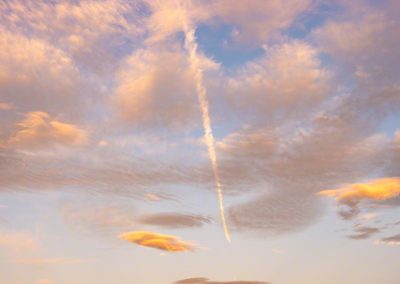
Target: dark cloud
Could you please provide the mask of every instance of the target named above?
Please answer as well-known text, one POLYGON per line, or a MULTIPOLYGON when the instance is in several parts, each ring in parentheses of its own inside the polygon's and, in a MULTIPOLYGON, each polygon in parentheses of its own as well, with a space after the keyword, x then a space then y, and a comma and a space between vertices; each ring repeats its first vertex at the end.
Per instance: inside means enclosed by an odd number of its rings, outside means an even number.
POLYGON ((356 233, 347 236, 349 239, 358 240, 366 239, 371 237, 371 236, 376 234, 380 232, 381 230, 381 228, 373 227, 361 226, 357 226, 354 228, 354 232, 356 233))
POLYGON ((139 219, 139 223, 149 225, 174 229, 183 228, 187 228, 202 227, 203 225, 211 222, 211 218, 203 216, 197 215, 178 213, 159 213, 155 214, 144 215, 139 219))
POLYGON ((206 278, 187 278, 189 279, 185 279, 174 282, 174 284, 271 284, 270 282, 258 281, 212 281, 206 278))
POLYGON ((392 245, 400 245, 400 234, 397 234, 395 235, 389 237, 383 238, 378 242, 387 244, 392 245))

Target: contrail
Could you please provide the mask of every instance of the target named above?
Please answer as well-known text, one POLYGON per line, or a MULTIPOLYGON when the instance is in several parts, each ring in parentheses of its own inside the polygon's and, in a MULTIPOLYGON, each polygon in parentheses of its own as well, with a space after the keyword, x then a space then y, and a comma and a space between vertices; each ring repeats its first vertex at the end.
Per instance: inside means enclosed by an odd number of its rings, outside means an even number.
POLYGON ((211 126, 211 122, 209 114, 209 107, 206 90, 203 83, 203 73, 200 64, 200 60, 197 54, 197 45, 195 37, 195 30, 185 23, 183 25, 185 36, 185 47, 189 55, 190 65, 195 78, 197 95, 202 113, 204 135, 208 150, 209 157, 211 162, 212 170, 215 181, 216 190, 218 195, 218 201, 220 212, 220 216, 222 223, 225 237, 229 243, 231 240, 225 218, 221 180, 219 175, 214 137, 211 126))

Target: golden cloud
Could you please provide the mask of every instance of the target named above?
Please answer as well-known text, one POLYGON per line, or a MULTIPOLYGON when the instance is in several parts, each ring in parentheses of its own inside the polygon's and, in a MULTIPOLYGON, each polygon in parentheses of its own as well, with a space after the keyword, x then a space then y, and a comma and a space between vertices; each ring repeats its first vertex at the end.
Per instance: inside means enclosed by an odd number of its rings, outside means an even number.
POLYGON ((396 197, 400 194, 400 178, 382 178, 380 179, 376 179, 366 183, 357 183, 346 185, 340 188, 336 189, 320 191, 319 194, 320 195, 328 197, 334 197, 337 202, 347 204, 353 204, 365 199, 381 201, 389 199, 396 197))
POLYGON ((182 252, 191 251, 195 250, 195 245, 189 242, 183 241, 178 237, 169 235, 165 235, 146 231, 137 231, 135 232, 127 232, 120 235, 119 238, 141 246, 148 247, 170 252, 182 252))

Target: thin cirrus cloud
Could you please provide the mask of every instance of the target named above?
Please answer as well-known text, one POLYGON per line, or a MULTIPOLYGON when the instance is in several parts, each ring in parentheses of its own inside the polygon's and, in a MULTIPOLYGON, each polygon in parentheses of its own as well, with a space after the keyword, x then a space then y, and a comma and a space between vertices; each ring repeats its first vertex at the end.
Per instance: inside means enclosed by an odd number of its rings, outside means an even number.
POLYGON ((200 277, 196 278, 190 278, 184 279, 174 282, 174 284, 271 284, 270 282, 258 281, 213 281, 206 278, 200 277))
POLYGON ((184 252, 193 251, 198 247, 193 243, 181 240, 180 238, 175 236, 156 233, 145 231, 136 231, 134 232, 128 232, 120 234, 119 237, 121 239, 138 245, 143 247, 147 247, 169 252, 184 252))

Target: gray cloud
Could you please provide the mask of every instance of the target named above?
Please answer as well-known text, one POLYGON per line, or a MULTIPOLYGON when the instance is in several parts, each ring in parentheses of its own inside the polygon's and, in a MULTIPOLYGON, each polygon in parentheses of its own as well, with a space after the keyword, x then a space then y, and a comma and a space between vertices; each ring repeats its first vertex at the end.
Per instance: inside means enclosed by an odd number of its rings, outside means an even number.
POLYGON ((186 214, 182 213, 158 213, 156 214, 151 214, 145 215, 139 218, 139 223, 146 225, 176 229, 181 228, 191 228, 200 227, 211 222, 211 218, 199 215, 186 214))
POLYGON ((380 242, 383 243, 391 245, 391 244, 396 245, 400 245, 400 234, 398 234, 388 237, 386 237, 381 239, 380 242))
POLYGON ((270 284, 270 282, 258 281, 212 281, 206 278, 200 278, 202 277, 198 278, 191 278, 180 280, 173 283, 176 284, 270 284))
POLYGON ((354 229, 354 234, 353 234, 346 236, 350 239, 356 240, 360 240, 369 238, 375 234, 379 233, 381 230, 381 228, 364 226, 356 226, 354 229))
POLYGON ((255 231, 259 235, 276 235, 294 232, 305 228, 316 222, 320 216, 321 210, 318 202, 312 196, 308 196, 302 193, 291 192, 292 194, 286 192, 282 193, 274 193, 270 195, 260 196, 248 202, 229 207, 229 223, 236 229, 242 231, 255 231))

